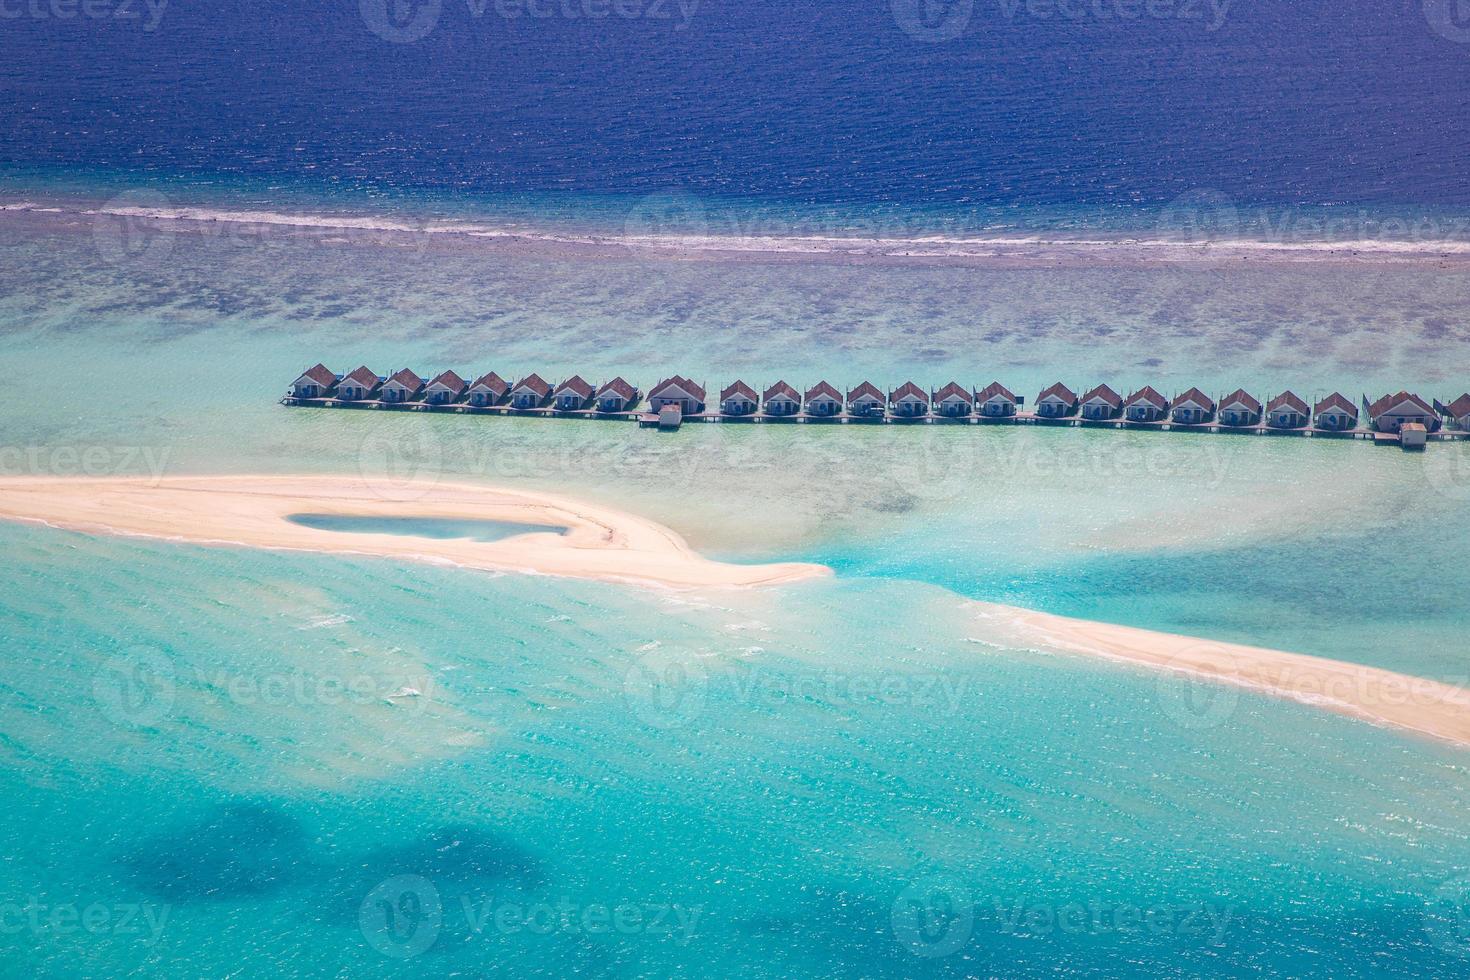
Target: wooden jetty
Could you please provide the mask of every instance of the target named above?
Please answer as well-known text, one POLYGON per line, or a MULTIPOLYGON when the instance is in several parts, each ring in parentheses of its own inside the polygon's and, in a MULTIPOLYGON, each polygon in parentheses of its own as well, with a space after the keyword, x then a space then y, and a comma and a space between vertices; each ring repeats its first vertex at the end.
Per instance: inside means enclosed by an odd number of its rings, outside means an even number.
POLYGON ((316 363, 292 382, 281 403, 288 406, 435 412, 627 421, 662 430, 676 430, 686 423, 979 424, 1041 425, 1354 439, 1411 449, 1433 442, 1470 439, 1470 392, 1443 403, 1401 390, 1370 402, 1365 395, 1357 404, 1338 391, 1309 402, 1288 389, 1262 402, 1241 388, 1217 399, 1193 386, 1169 399, 1149 384, 1124 397, 1104 383, 1078 394, 1060 381, 1043 390, 1026 411, 1025 400, 997 381, 976 389, 953 380, 934 390, 910 380, 886 390, 866 379, 846 391, 823 379, 803 390, 781 379, 759 389, 739 379, 720 390, 717 404, 707 405, 706 385, 680 375, 669 376, 647 391, 619 377, 598 384, 577 374, 554 384, 533 372, 512 384, 491 370, 468 382, 454 370, 444 370, 429 380, 406 368, 379 376, 364 365, 342 375, 316 363))

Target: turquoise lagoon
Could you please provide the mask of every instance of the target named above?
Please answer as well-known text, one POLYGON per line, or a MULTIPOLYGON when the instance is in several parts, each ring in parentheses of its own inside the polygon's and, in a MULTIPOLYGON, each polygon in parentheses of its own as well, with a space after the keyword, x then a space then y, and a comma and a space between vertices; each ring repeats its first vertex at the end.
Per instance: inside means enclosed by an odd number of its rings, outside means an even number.
POLYGON ((703 551, 734 561, 798 558, 832 564, 836 578, 775 591, 704 595, 308 555, 252 553, 0 525, 1 757, 9 819, 0 825, 0 960, 7 975, 145 974, 951 976, 1088 974, 1462 976, 1470 962, 1467 754, 1296 704, 1002 642, 968 598, 1336 657, 1457 682, 1468 672, 1470 447, 1436 445, 1420 457, 1349 442, 996 428, 693 427, 665 437, 626 426, 284 410, 274 400, 308 363, 566 374, 810 380, 1005 380, 1029 394, 1052 381, 1379 393, 1406 385, 1443 398, 1470 383, 1470 350, 1456 324, 1468 280, 1462 266, 1333 261, 1207 266, 880 269, 816 263, 678 263, 636 254, 590 261, 276 238, 229 242, 177 235, 164 262, 112 254, 90 232, 57 222, 5 237, 0 360, 30 383, 0 393, 5 475, 290 472, 490 482, 558 491, 624 507, 673 526, 703 551))

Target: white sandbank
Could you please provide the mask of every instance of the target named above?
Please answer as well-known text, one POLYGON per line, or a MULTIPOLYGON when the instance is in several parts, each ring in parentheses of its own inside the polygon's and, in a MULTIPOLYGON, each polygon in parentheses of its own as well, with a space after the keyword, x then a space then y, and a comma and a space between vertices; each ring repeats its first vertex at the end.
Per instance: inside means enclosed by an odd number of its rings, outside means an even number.
POLYGON ((697 554, 672 530, 629 514, 547 494, 468 485, 376 481, 355 477, 288 476, 72 479, 30 478, 0 480, 0 518, 28 520, 74 531, 131 535, 200 544, 385 557, 498 571, 510 571, 678 587, 764 586, 831 574, 824 566, 796 563, 745 565, 712 561, 697 554), (302 514, 362 517, 430 518, 546 525, 547 533, 528 533, 496 541, 427 538, 412 535, 317 529, 287 519, 302 514))
MULTIPOLYGON (((743 565, 713 561, 696 554, 679 535, 657 523, 611 509, 542 493, 470 485, 385 482, 338 476, 226 476, 162 478, 0 478, 0 519, 27 521, 80 532, 131 535, 197 544, 382 557, 483 569, 687 588, 769 586, 831 575, 824 565, 794 563, 743 565), (541 525, 549 529, 490 542, 310 528, 288 519, 301 514, 353 517, 441 518, 541 525)), ((1039 647, 1127 662, 1293 699, 1368 721, 1470 746, 1470 692, 1449 684, 1353 663, 1083 620, 988 603, 967 603, 1000 637, 1019 647, 1039 647)))

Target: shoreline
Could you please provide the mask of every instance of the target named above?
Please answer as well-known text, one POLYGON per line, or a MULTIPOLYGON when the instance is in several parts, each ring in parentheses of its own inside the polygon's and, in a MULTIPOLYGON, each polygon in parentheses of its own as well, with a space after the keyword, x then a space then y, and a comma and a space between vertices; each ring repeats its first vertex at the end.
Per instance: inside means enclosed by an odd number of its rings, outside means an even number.
POLYGON ((814 228, 800 220, 707 218, 690 229, 666 229, 633 202, 622 228, 492 217, 452 218, 389 214, 334 214, 324 208, 296 212, 257 207, 195 205, 171 202, 161 193, 139 189, 102 201, 38 201, 40 194, 0 201, 0 221, 40 233, 75 232, 96 235, 100 241, 174 236, 228 249, 262 242, 384 247, 574 260, 1022 268, 1095 266, 1292 265, 1305 263, 1406 264, 1470 262, 1470 217, 1454 231, 1461 237, 1371 238, 1360 234, 1331 238, 1286 234, 1198 239, 1171 233, 1167 226, 1126 230, 948 230, 899 221, 892 226, 814 228))
POLYGON ((741 565, 713 561, 697 554, 672 530, 633 515, 547 494, 453 484, 370 482, 361 478, 298 476, 207 476, 203 477, 67 479, 41 478, 0 479, 0 519, 30 522, 82 533, 132 536, 217 547, 237 547, 388 558, 498 572, 516 572, 676 588, 771 586, 831 575, 824 566, 793 563, 741 565), (524 533, 494 541, 320 529, 292 522, 289 517, 303 514, 396 519, 442 519, 545 526, 548 533, 524 533))
MULTIPOLYGON (((1470 690, 1454 684, 1345 661, 1076 618, 968 599, 967 606, 989 625, 1001 624, 1014 628, 1013 642, 1065 653, 1078 654, 1151 669, 1163 675, 1190 677, 1310 706, 1376 725, 1470 748, 1470 690)), ((1234 710, 1233 703, 1179 707, 1185 727, 1208 728, 1225 720, 1214 712, 1234 710)))
MULTIPOLYGON (((0 478, 0 518, 82 533, 136 537, 200 545, 385 558, 495 572, 538 574, 667 588, 752 588, 782 585, 832 576, 827 566, 806 563, 730 564, 701 557, 673 530, 634 515, 549 494, 461 484, 399 483, 333 476, 202 476, 160 478, 0 478), (529 532, 489 541, 310 527, 290 519, 305 514, 401 520, 445 519, 546 527, 546 533, 529 532)), ((1374 667, 1270 649, 1074 618, 975 600, 963 604, 1013 647, 1081 655, 1178 675, 1294 701, 1378 725, 1470 748, 1470 691, 1451 684, 1374 667)))

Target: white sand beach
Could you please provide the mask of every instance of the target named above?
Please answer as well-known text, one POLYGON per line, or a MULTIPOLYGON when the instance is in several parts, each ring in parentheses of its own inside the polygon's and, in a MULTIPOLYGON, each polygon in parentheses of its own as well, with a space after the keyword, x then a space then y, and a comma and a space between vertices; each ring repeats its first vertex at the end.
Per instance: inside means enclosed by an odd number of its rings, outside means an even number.
POLYGON ((1294 700, 1378 724, 1397 728, 1470 747, 1470 693, 1464 687, 1378 668, 1319 657, 1067 617, 1008 606, 979 602, 971 604, 988 626, 998 627, 1015 643, 1121 661, 1294 700))
POLYGON ((532 573, 678 587, 766 586, 831 574, 824 566, 801 564, 738 565, 704 559, 668 528, 623 512, 542 494, 471 485, 380 483, 358 477, 287 476, 72 479, 24 478, 0 480, 0 518, 32 521, 80 532, 132 535, 205 545, 235 546, 394 558, 487 570, 532 573), (325 513, 338 516, 448 519, 544 525, 548 532, 523 534, 501 540, 439 539, 400 534, 318 529, 291 522, 290 516, 325 513))

